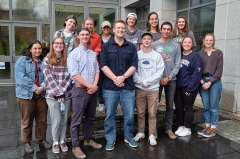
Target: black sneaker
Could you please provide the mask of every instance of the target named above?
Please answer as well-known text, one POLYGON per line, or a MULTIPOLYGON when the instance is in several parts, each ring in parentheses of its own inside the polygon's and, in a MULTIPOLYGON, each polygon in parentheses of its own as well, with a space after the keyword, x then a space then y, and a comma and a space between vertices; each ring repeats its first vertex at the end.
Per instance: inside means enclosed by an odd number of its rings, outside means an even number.
POLYGON ((39 146, 43 146, 47 149, 51 148, 52 146, 48 141, 44 140, 39 140, 39 146))
POLYGON ((31 146, 30 142, 28 142, 24 144, 24 148, 26 153, 33 153, 34 151, 33 147, 31 146))

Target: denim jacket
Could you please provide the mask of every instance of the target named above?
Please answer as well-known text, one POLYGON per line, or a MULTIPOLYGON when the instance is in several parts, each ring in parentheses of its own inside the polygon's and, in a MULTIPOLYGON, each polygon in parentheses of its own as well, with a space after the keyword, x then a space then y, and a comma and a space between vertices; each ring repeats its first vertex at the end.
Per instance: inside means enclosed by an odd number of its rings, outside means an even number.
MULTIPOLYGON (((15 72, 16 90, 16 96, 19 98, 25 99, 29 99, 31 100, 33 96, 33 92, 39 87, 34 83, 35 75, 35 71, 36 71, 34 63, 31 58, 27 60, 26 57, 27 56, 21 56, 17 61, 15 65, 15 72)), ((44 87, 44 90, 45 90, 46 87, 45 82, 44 84, 44 79, 42 67, 42 62, 39 58, 38 63, 38 72, 40 85, 44 87)), ((45 95, 45 91, 41 94, 44 96, 45 95)))

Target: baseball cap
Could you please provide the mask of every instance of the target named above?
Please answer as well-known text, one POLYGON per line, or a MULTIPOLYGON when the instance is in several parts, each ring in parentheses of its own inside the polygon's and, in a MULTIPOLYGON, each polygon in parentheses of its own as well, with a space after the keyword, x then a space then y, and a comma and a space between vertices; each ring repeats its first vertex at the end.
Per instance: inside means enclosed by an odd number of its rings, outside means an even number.
POLYGON ((131 16, 132 16, 136 19, 137 19, 137 15, 134 13, 129 13, 127 16, 127 18, 131 16))
POLYGON ((104 21, 101 26, 102 27, 109 26, 111 29, 111 23, 108 21, 104 21))
POLYGON ((64 20, 67 21, 68 19, 72 19, 75 20, 77 26, 77 20, 75 16, 74 15, 70 15, 64 20))
POLYGON ((142 32, 141 37, 142 39, 144 35, 150 35, 153 39, 153 35, 149 32, 147 31, 143 31, 145 32, 142 32))

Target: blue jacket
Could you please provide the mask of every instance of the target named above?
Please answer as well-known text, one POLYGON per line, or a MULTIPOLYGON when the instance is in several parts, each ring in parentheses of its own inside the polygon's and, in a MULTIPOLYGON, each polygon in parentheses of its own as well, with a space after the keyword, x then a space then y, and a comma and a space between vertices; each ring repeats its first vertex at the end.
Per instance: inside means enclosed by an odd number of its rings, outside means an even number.
MULTIPOLYGON (((36 71, 34 63, 31 58, 28 60, 27 61, 26 56, 21 56, 17 61, 15 65, 15 71, 16 89, 16 96, 19 98, 25 99, 29 99, 31 100, 33 96, 33 92, 39 87, 34 83, 35 75, 35 71, 36 71)), ((46 87, 46 86, 44 82, 44 79, 42 67, 42 61, 40 60, 38 61, 38 65, 39 71, 38 69, 39 79, 40 85, 44 87, 44 91, 46 87)), ((45 91, 42 94, 44 97, 45 91)))
MULTIPOLYGON (((126 40, 127 39, 124 39, 124 43, 120 46, 115 42, 114 38, 113 38, 103 45, 102 48, 100 55, 100 68, 105 67, 103 66, 108 66, 113 73, 117 76, 121 76, 132 66, 136 68, 137 70, 138 66, 138 60, 137 51, 134 45, 126 40)), ((124 80, 125 85, 122 87, 117 87, 111 79, 106 76, 104 76, 102 85, 103 89, 118 91, 116 90, 126 89, 131 90, 135 89, 135 85, 133 79, 133 75, 124 80)))
POLYGON ((181 57, 182 56, 180 64, 180 69, 177 75, 177 88, 180 89, 184 89, 188 92, 191 93, 195 91, 198 87, 200 83, 200 81, 202 74, 203 63, 202 60, 197 52, 193 51, 193 52, 186 56, 185 57, 182 53, 181 57))

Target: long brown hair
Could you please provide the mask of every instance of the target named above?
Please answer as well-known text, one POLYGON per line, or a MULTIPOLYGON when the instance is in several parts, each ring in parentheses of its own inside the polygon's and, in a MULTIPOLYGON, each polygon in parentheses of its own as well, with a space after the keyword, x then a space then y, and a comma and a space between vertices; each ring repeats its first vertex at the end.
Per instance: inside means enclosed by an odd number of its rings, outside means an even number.
POLYGON ((155 14, 156 16, 157 14, 158 23, 156 27, 156 31, 160 33, 159 25, 159 21, 158 14, 155 12, 151 12, 150 14, 149 12, 147 24, 146 25, 147 29, 146 30, 150 32, 151 32, 151 24, 149 23, 150 17, 150 16, 155 14))
POLYGON ((179 16, 176 21, 175 24, 175 25, 172 32, 172 36, 174 37, 178 36, 178 32, 180 32, 182 34, 182 38, 183 37, 187 36, 189 31, 189 27, 187 19, 183 16, 179 16), (178 22, 180 18, 184 19, 185 23, 185 27, 181 30, 178 29, 178 22))
POLYGON ((51 44, 50 51, 47 55, 47 57, 49 60, 50 65, 55 66, 57 65, 66 66, 67 60, 67 55, 66 46, 63 38, 61 37, 55 37, 52 42, 51 44), (59 63, 57 62, 57 58, 55 53, 54 50, 53 45, 56 39, 61 39, 63 43, 64 48, 61 53, 61 59, 59 63))
POLYGON ((93 23, 93 28, 91 32, 95 33, 95 31, 94 20, 90 17, 89 17, 85 19, 84 20, 82 24, 82 28, 87 28, 85 27, 85 23, 87 20, 91 20, 93 23))
MULTIPOLYGON (((88 31, 89 33, 90 34, 91 34, 90 30, 87 28, 83 27, 79 27, 77 31, 77 35, 74 40, 74 45, 77 47, 80 43, 80 39, 78 37, 80 32, 83 31, 88 31)), ((90 38, 87 45, 89 47, 91 45, 90 38)))
MULTIPOLYGON (((216 50, 217 48, 215 46, 215 37, 213 33, 208 33, 204 36, 203 40, 203 42, 207 36, 212 36, 213 38, 213 42, 212 49, 216 50)), ((202 50, 205 50, 206 48, 204 44, 204 42, 202 44, 202 50)))

